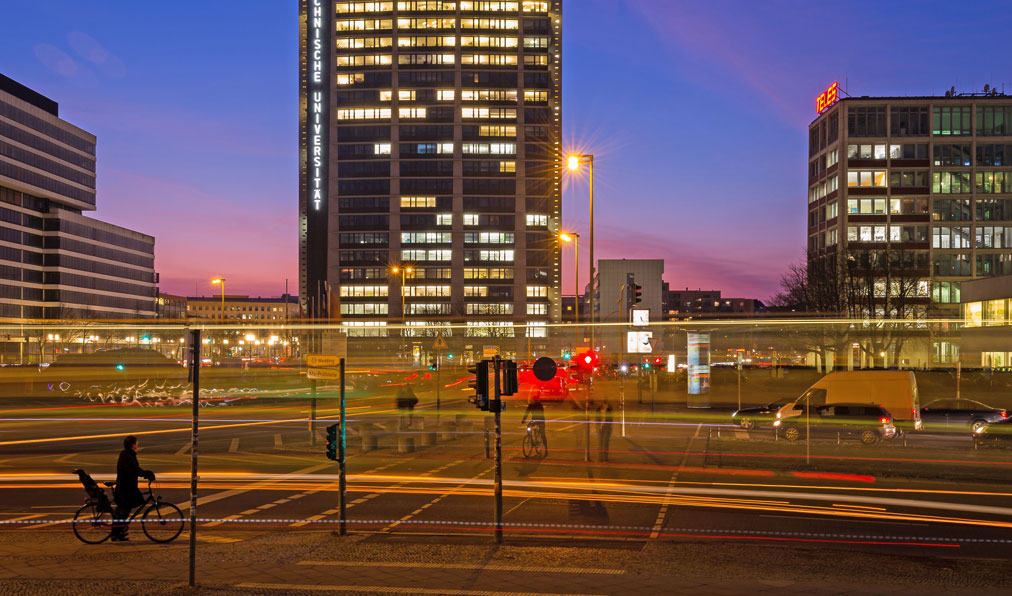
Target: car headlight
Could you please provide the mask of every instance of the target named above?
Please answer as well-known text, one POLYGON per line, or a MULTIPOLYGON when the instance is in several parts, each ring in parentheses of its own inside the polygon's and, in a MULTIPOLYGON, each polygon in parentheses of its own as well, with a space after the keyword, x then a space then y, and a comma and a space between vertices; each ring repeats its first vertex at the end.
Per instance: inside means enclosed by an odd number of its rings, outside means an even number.
POLYGON ((974 431, 977 435, 984 434, 988 431, 986 426, 982 426, 978 428, 974 431))
POLYGON ((779 427, 781 424, 781 420, 778 419, 773 422, 773 426, 775 427, 779 427))

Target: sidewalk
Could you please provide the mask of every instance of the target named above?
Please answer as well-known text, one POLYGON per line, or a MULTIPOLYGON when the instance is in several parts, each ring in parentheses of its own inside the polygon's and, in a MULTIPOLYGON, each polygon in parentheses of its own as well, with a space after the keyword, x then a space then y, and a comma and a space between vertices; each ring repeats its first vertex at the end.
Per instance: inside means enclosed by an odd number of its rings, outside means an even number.
POLYGON ((821 548, 782 547, 736 542, 662 542, 549 539, 507 537, 507 544, 496 548, 488 536, 355 535, 342 538, 327 532, 204 532, 198 545, 197 590, 187 588, 188 541, 185 534, 176 543, 165 546, 148 543, 140 532, 132 532, 132 542, 90 546, 78 543, 69 531, 0 532, 0 594, 229 594, 410 594, 474 596, 506 595, 799 594, 880 594, 903 595, 965 594, 1006 594, 1012 592, 1012 573, 1007 560, 941 559, 915 549, 906 557, 821 548))

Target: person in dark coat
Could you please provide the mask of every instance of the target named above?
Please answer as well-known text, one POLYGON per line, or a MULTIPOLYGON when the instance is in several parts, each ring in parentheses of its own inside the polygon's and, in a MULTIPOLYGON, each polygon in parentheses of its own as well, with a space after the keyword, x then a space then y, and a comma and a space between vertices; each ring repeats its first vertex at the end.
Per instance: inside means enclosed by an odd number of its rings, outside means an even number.
MULTIPOLYGON (((139 445, 138 440, 135 436, 131 435, 124 439, 124 448, 119 456, 117 464, 117 476, 114 492, 115 501, 117 506, 114 515, 114 519, 121 520, 128 520, 131 510, 144 504, 145 500, 143 495, 139 488, 137 478, 142 477, 154 482, 155 477, 154 473, 140 468, 136 454, 139 445)), ((117 541, 127 540, 128 523, 124 521, 114 524, 112 540, 117 541)))
POLYGON ((614 418, 611 403, 606 401, 599 406, 598 411, 599 457, 599 461, 604 462, 608 462, 609 449, 611 436, 613 431, 614 418))
POLYGON ((545 427, 546 427, 544 406, 541 402, 541 395, 540 390, 537 393, 530 396, 527 408, 522 418, 521 424, 525 424, 529 420, 532 427, 532 432, 538 432, 540 436, 544 450, 542 456, 547 457, 548 448, 545 427))

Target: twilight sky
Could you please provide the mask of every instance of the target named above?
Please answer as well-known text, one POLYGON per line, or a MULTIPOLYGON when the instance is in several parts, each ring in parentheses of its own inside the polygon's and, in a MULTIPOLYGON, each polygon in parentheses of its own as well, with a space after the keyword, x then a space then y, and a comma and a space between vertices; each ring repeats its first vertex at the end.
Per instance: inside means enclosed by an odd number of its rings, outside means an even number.
MULTIPOLYGON (((959 91, 979 91, 986 82, 1012 93, 1012 63, 1007 52, 1012 16, 1008 0, 955 3, 935 1, 854 2, 643 0, 566 0, 564 30, 563 134, 567 148, 595 154, 596 249, 597 258, 663 258, 671 287, 716 288, 728 296, 769 298, 786 263, 800 259, 805 245, 807 125, 815 117, 814 96, 835 80, 852 95, 940 95, 952 85, 959 91)), ((278 295, 289 278, 292 292, 297 292, 297 2, 293 0, 180 0, 173 2, 73 0, 10 0, 2 9, 6 26, 0 40, 0 72, 58 101, 62 118, 98 136, 98 218, 156 236, 156 263, 164 293, 209 294, 211 277, 225 276, 229 294, 278 295)), ((586 280, 587 180, 567 177, 563 205, 564 228, 581 233, 581 279, 586 280)), ((572 250, 564 248, 564 290, 571 293, 572 250)))

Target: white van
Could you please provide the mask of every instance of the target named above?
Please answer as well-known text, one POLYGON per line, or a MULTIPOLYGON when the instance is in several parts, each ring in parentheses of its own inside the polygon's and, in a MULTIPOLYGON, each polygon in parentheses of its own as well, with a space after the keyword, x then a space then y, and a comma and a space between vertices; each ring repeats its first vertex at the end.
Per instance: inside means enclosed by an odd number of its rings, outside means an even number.
POLYGON ((914 373, 910 371, 882 370, 834 372, 825 376, 809 388, 795 401, 782 407, 777 414, 777 418, 783 419, 801 415, 804 411, 804 406, 807 402, 813 407, 837 403, 866 403, 884 407, 900 425, 917 430, 921 429, 920 409, 917 385, 914 373))

